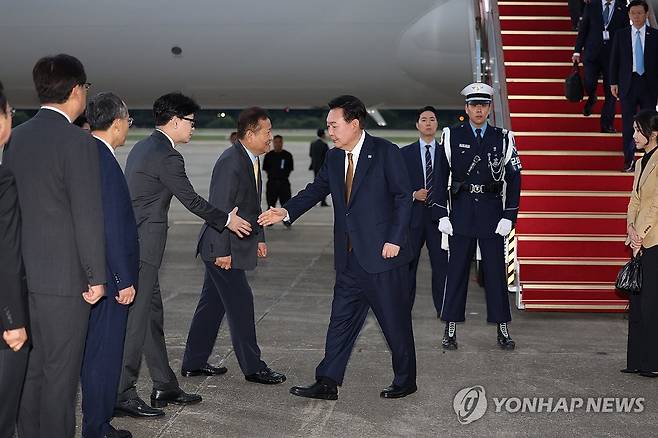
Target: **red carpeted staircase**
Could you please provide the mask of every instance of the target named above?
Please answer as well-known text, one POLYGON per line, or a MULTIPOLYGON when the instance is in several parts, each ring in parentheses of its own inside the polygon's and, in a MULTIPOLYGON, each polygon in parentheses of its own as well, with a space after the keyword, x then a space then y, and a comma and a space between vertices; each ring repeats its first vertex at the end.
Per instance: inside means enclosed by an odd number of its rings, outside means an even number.
MULTIPOLYGON (((527 310, 544 311, 624 311, 627 304, 625 296, 614 289, 614 282, 618 271, 630 256, 624 244, 626 223, 625 215, 633 175, 622 173, 621 134, 600 134, 598 117, 603 101, 602 83, 599 87, 599 100, 591 117, 582 116, 583 103, 570 103, 564 97, 564 80, 571 71, 570 60, 576 36, 572 29, 566 0, 544 0, 540 1, 498 1, 511 120, 523 166, 521 208, 517 226, 519 273, 523 289, 522 302, 527 310)), ((621 133, 621 120, 618 115, 615 121, 615 128, 621 133)))

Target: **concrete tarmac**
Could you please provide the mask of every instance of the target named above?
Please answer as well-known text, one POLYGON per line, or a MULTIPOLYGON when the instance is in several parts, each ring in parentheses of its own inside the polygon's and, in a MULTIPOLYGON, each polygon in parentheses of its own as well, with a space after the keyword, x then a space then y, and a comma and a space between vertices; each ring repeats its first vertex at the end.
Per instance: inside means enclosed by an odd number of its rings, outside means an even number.
MULTIPOLYGON (((203 403, 189 407, 167 406, 164 418, 145 420, 118 418, 113 421, 115 427, 129 429, 135 437, 415 437, 458 436, 505 437, 610 436, 649 437, 658 434, 658 380, 618 372, 625 367, 627 322, 626 315, 529 313, 513 309, 510 331, 518 346, 512 353, 497 348, 494 325, 487 324, 483 290, 472 281, 469 290, 466 323, 458 325, 459 350, 446 352, 440 348, 443 325, 437 318, 431 299, 429 259, 424 249, 419 269, 417 297, 413 313, 418 369, 418 392, 401 400, 383 400, 378 393, 392 381, 391 357, 376 320, 370 315, 357 342, 337 401, 308 400, 289 395, 290 386, 313 383, 315 366, 321 361, 331 305, 334 280, 332 230, 332 208, 315 207, 288 229, 279 224, 265 230, 270 253, 248 277, 254 293, 258 340, 263 358, 271 368, 288 375, 283 385, 268 386, 245 382, 231 347, 229 330, 223 323, 210 363, 228 366, 228 374, 217 377, 178 378, 183 389, 203 395, 203 403), (468 397, 461 403, 462 425, 453 405, 458 391, 479 385, 479 399, 468 397), (616 412, 625 401, 637 412, 616 412)), ((187 333, 199 294, 203 277, 202 263, 193 256, 201 221, 173 200, 169 222, 169 237, 160 279, 165 305, 165 329, 171 367, 179 374, 187 333)), ((229 142, 195 142, 178 148, 185 157, 188 173, 197 191, 206 196, 212 165, 229 142)), ((294 194, 310 180, 308 142, 286 141, 285 147, 293 153, 296 166, 291 178, 294 194)), ((148 402, 151 388, 148 370, 144 364, 139 383, 139 394, 148 402)), ((130 147, 121 148, 118 157, 123 164, 130 147)), ((405 133, 411 142, 414 133, 405 133)))

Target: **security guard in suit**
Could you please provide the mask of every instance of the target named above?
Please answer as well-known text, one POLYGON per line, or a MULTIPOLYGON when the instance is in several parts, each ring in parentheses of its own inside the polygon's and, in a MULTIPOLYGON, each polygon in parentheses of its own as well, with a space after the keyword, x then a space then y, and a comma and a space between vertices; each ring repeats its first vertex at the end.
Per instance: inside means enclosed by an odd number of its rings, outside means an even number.
POLYGON ((521 164, 516 149, 512 132, 488 124, 487 119, 490 112, 493 88, 484 83, 474 83, 465 87, 460 94, 466 96, 465 110, 470 121, 454 128, 444 128, 437 160, 436 182, 434 186, 432 206, 433 214, 439 221, 439 231, 448 236, 449 257, 441 318, 446 324, 442 345, 444 349, 453 350, 457 348, 456 333, 456 323, 465 321, 465 308, 470 267, 477 246, 481 255, 481 264, 484 275, 488 322, 497 324, 497 342, 502 349, 511 350, 516 346, 509 334, 507 324, 511 319, 506 278, 504 240, 510 232, 517 217, 521 182, 521 164))

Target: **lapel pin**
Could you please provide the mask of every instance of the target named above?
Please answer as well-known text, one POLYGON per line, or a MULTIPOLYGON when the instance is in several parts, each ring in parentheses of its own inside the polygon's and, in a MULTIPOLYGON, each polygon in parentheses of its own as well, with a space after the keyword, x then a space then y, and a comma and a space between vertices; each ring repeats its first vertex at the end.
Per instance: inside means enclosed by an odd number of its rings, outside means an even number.
POLYGON ((370 159, 372 158, 372 155, 368 155, 367 158, 370 159))

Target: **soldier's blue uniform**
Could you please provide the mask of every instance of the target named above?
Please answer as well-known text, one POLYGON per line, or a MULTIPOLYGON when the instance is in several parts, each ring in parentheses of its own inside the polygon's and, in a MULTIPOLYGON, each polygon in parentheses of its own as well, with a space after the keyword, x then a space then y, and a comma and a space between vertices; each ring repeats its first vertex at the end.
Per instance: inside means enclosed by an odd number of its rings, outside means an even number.
POLYGON ((520 196, 521 174, 521 165, 511 132, 486 124, 480 130, 481 141, 475 126, 468 122, 456 128, 445 128, 437 155, 436 164, 437 169, 433 205, 433 214, 437 220, 448 215, 453 228, 453 235, 449 237, 449 257, 446 286, 441 315, 441 319, 448 322, 460 322, 465 320, 465 306, 471 262, 479 243, 485 286, 487 309, 487 322, 503 323, 511 321, 507 286, 504 247, 504 237, 495 232, 502 217, 515 223, 517 216, 520 196))

